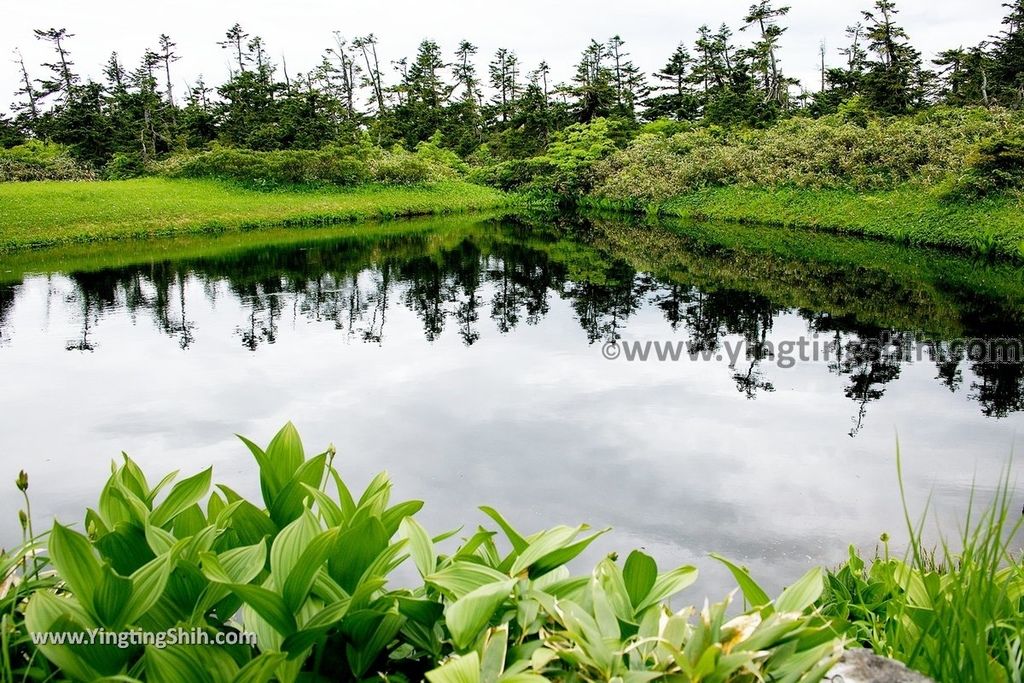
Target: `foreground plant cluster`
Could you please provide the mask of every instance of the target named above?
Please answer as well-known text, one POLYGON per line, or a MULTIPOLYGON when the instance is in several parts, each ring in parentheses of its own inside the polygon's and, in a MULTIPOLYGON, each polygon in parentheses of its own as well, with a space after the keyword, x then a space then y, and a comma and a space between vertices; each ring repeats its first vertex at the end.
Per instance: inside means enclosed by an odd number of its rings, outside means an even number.
MULTIPOLYGON (((934 673, 981 673, 992 680, 1020 680, 1023 576, 1019 562, 986 572, 1010 558, 1002 538, 1006 519, 993 512, 980 527, 966 554, 943 569, 880 557, 868 572, 858 556, 835 574, 812 569, 773 601, 740 566, 716 556, 733 573, 744 595, 745 612, 729 602, 673 610, 669 601, 696 580, 697 571, 688 565, 662 573, 652 558, 635 550, 622 563, 615 555, 604 558, 589 575, 573 576, 566 566, 604 532, 561 526, 523 536, 493 508, 480 508, 498 527, 431 535, 414 518, 421 501, 390 502, 391 482, 381 473, 357 499, 334 466, 334 448, 307 459, 295 428, 289 424, 264 449, 242 438, 259 465, 262 507, 220 484, 211 494, 211 469, 177 482, 174 472, 152 486, 131 458, 114 467, 96 508, 86 511, 83 532, 56 522, 48 534, 34 538, 28 505, 21 517, 28 543, 16 552, 0 556, 1 681, 97 680, 198 681, 425 680, 442 683, 614 680, 623 681, 816 681, 822 679, 848 644, 858 641, 934 673), (159 633, 174 629, 255 633, 259 645, 118 645, 40 644, 40 634, 141 631, 159 633), (409 589, 388 585, 395 570, 409 560, 421 578, 409 589), (986 617, 996 619, 977 643, 962 628, 980 628, 986 617), (439 548, 460 533, 464 539, 449 553, 439 548), (989 610, 962 620, 959 607, 989 610), (942 645, 961 641, 968 655, 942 645)), ((23 473, 17 487, 25 494, 29 481, 23 473)))

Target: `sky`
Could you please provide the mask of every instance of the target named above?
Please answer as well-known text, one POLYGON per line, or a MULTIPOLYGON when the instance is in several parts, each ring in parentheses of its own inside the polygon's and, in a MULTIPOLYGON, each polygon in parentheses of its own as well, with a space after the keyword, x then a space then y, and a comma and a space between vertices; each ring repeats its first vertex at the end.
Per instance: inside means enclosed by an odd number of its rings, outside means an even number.
MULTIPOLYGON (((453 0, 449 1, 398 0, 367 2, 344 0, 294 0, 279 2, 186 0, 142 6, 135 0, 40 0, 36 2, 2 1, 0 37, 0 111, 13 101, 19 78, 13 50, 20 47, 35 79, 43 75, 37 64, 50 59, 47 46, 33 37, 34 28, 65 27, 75 36, 68 44, 79 73, 99 79, 101 66, 113 49, 118 51, 126 65, 134 66, 147 48, 155 47, 160 33, 170 34, 183 58, 175 65, 175 88, 180 92, 201 73, 208 83, 221 83, 228 75, 228 54, 216 45, 227 29, 237 21, 251 34, 263 36, 273 57, 285 56, 290 74, 314 67, 336 31, 347 37, 376 33, 383 63, 413 54, 421 38, 434 38, 449 56, 464 37, 479 46, 478 71, 485 74, 488 58, 499 46, 515 50, 528 71, 543 59, 552 65, 555 81, 568 79, 580 53, 592 37, 602 41, 619 33, 637 65, 648 73, 660 68, 678 43, 692 44, 696 28, 705 23, 716 26, 724 21, 737 29, 751 0, 629 0, 621 2, 570 0, 520 0, 505 4, 453 0)), ((945 48, 977 44, 999 30, 1004 11, 1001 0, 899 0, 900 20, 927 60, 945 48)), ((846 26, 858 20, 871 1, 790 0, 789 29, 783 39, 783 69, 812 90, 818 82, 819 45, 825 40, 831 62, 838 64, 846 26)), ((747 34, 739 33, 736 41, 748 40, 747 34)))

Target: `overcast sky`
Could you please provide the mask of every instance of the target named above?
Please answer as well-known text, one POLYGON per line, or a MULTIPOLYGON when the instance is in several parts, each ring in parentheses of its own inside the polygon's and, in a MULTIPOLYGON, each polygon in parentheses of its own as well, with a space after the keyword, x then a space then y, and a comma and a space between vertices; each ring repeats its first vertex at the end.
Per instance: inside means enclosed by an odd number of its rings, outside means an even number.
MULTIPOLYGON (((614 3, 577 0, 519 0, 501 5, 470 1, 384 0, 353 2, 349 0, 293 0, 273 3, 232 0, 181 0, 163 4, 121 0, 40 0, 36 2, 3 1, 0 29, 0 110, 13 100, 19 74, 12 60, 14 48, 21 48, 37 79, 43 75, 37 64, 50 59, 46 45, 33 38, 33 28, 66 27, 76 36, 68 43, 79 72, 99 79, 101 65, 112 50, 118 50, 127 66, 135 65, 147 47, 155 47, 159 33, 167 33, 177 42, 182 59, 175 66, 177 91, 202 72, 208 83, 221 83, 228 74, 227 55, 216 44, 231 25, 239 21, 250 34, 263 36, 273 57, 285 55, 291 74, 315 66, 323 49, 331 44, 333 30, 349 36, 377 33, 383 62, 414 54, 417 43, 426 36, 438 41, 449 56, 463 37, 479 45, 478 68, 484 74, 489 55, 500 46, 515 49, 529 71, 543 58, 553 66, 556 80, 567 79, 579 53, 591 38, 604 39, 620 33, 638 66, 648 72, 658 69, 680 40, 692 45, 695 29, 703 23, 738 25, 751 0, 628 0, 614 3)), ((1003 14, 1002 0, 899 0, 900 20, 927 60, 944 48, 975 44, 998 31, 1003 14)), ((871 0, 838 1, 790 0, 792 8, 783 42, 783 68, 812 89, 817 82, 817 53, 822 39, 827 43, 830 61, 837 62, 845 27, 858 19, 871 0)))

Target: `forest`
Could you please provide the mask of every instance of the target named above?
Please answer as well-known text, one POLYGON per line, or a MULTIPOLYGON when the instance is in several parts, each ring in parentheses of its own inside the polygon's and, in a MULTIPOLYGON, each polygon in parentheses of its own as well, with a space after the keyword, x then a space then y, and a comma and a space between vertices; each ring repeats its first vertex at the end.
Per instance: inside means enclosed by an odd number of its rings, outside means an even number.
POLYGON ((860 12, 852 11, 843 46, 835 55, 821 47, 820 82, 803 84, 788 74, 780 47, 791 9, 773 0, 760 0, 738 21, 701 27, 674 47, 666 46, 665 65, 654 74, 643 73, 631 60, 628 41, 618 35, 584 46, 570 82, 553 82, 549 63, 523 64, 511 47, 483 56, 469 39, 448 47, 425 38, 414 55, 388 60, 386 45, 374 34, 347 37, 338 31, 315 68, 291 73, 285 60, 274 60, 268 41, 235 23, 218 43, 232 63, 229 78, 219 85, 176 69, 180 55, 172 36, 160 35, 142 57, 110 54, 99 81, 82 75, 74 60, 77 36, 70 27, 38 29, 29 39, 45 42, 52 50, 49 62, 31 66, 15 51, 20 82, 11 116, 0 116, 0 146, 5 147, 0 177, 56 177, 127 177, 147 172, 155 161, 221 147, 261 151, 340 149, 356 158, 366 146, 412 150, 428 140, 486 172, 483 179, 514 186, 536 175, 536 168, 512 161, 541 157, 552 143, 570 144, 597 120, 606 125, 590 154, 604 157, 642 133, 669 135, 690 131, 765 130, 791 118, 810 119, 840 115, 863 126, 870 117, 912 116, 939 106, 1018 110, 1024 102, 1024 0, 1013 0, 991 39, 974 46, 950 48, 927 60, 901 25, 895 0, 878 0, 860 12))

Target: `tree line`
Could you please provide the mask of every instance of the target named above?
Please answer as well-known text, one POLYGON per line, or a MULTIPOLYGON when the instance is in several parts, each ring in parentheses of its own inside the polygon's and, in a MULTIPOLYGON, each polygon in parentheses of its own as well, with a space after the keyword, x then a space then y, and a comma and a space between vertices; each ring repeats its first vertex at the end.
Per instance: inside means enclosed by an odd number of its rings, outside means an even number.
POLYGON ((11 116, 0 115, 0 145, 10 147, 31 138, 65 144, 79 160, 99 166, 119 154, 146 161, 216 143, 259 150, 310 149, 368 141, 378 145, 411 147, 432 137, 464 156, 483 150, 494 159, 522 158, 540 153, 555 133, 572 124, 606 117, 620 121, 624 130, 659 119, 733 126, 766 126, 786 116, 832 114, 855 98, 879 114, 899 115, 937 104, 1020 108, 1024 102, 1024 0, 1012 0, 996 35, 978 45, 945 50, 927 64, 899 21, 895 0, 876 0, 847 30, 835 65, 822 43, 819 84, 803 84, 787 73, 780 48, 791 8, 772 0, 752 5, 735 30, 727 24, 698 27, 694 41, 679 44, 656 73, 646 74, 633 63, 626 41, 618 35, 585 46, 569 82, 553 82, 549 64, 524 65, 513 49, 498 49, 481 69, 478 47, 464 39, 451 54, 431 39, 422 40, 414 56, 386 62, 376 34, 348 38, 337 32, 318 65, 302 73, 290 73, 286 61, 271 59, 265 40, 235 23, 218 43, 232 62, 226 82, 211 86, 201 75, 187 84, 177 72, 178 48, 169 35, 162 35, 135 65, 127 65, 116 51, 109 56, 99 81, 81 76, 73 59, 75 35, 65 28, 36 29, 34 38, 50 46, 52 59, 31 69, 17 50, 14 55, 20 83, 11 116))

